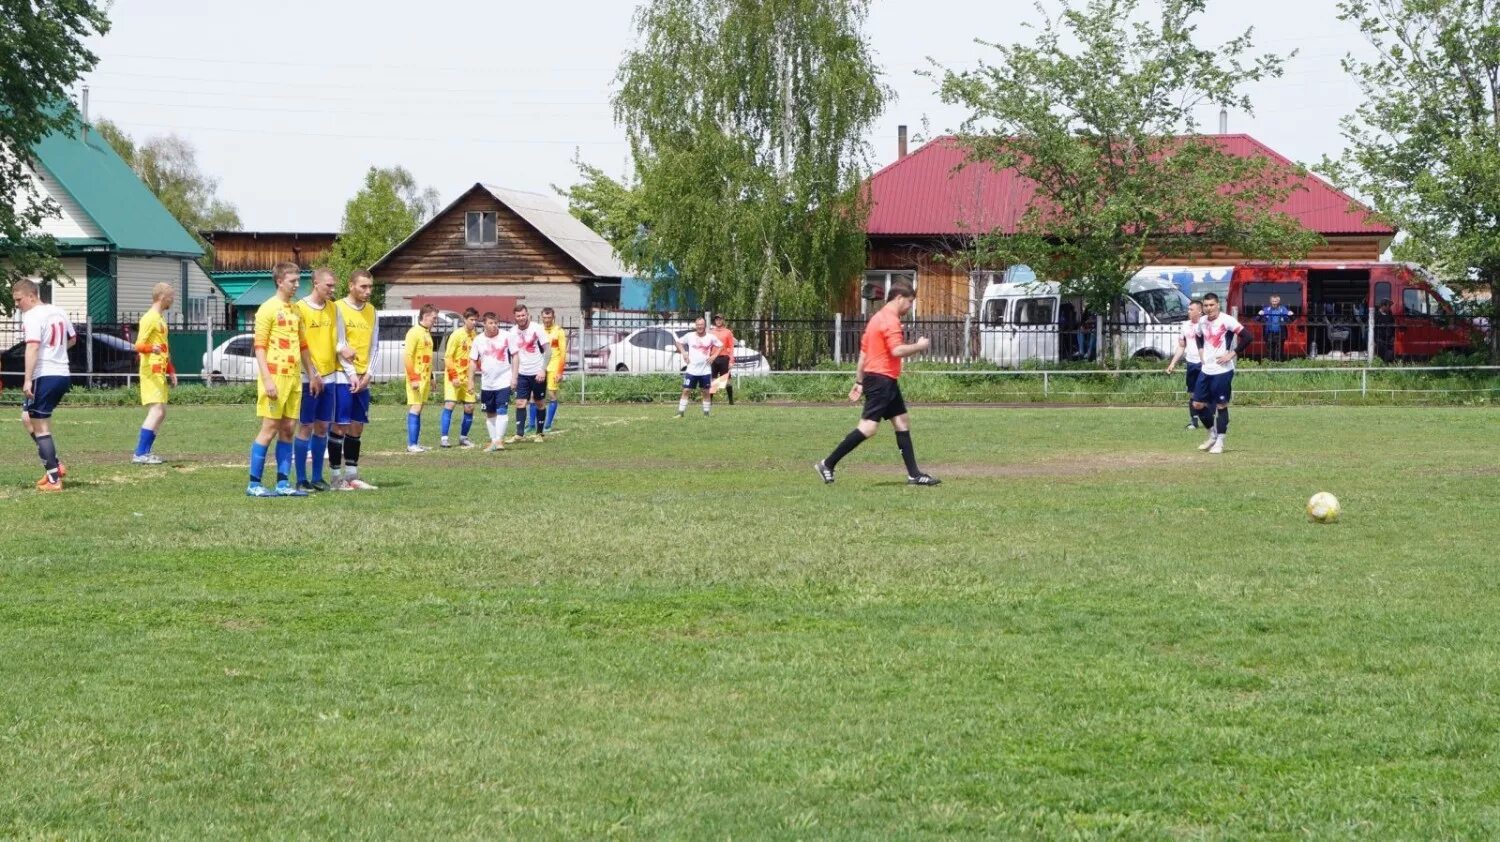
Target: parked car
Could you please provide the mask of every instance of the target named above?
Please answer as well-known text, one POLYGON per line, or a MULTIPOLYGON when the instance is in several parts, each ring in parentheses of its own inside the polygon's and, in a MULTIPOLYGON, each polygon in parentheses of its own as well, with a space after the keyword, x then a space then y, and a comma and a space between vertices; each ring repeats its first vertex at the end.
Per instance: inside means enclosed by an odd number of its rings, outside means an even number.
MULTIPOLYGON (((589 370, 604 372, 680 372, 685 364, 676 346, 677 339, 693 331, 692 325, 669 324, 639 328, 628 332, 614 341, 603 344, 584 354, 589 370)), ((762 355, 749 346, 737 340, 733 348, 734 360, 733 373, 743 376, 756 376, 770 373, 770 366, 762 355)))
MULTIPOLYGON (((1071 358, 1089 358, 1098 352, 1094 323, 1083 315, 1087 313, 1082 298, 1062 294, 1059 283, 1038 281, 1027 283, 993 283, 985 290, 979 331, 983 358, 1001 365, 1016 365, 1033 360, 1049 363, 1071 358)), ((1189 300, 1171 280, 1139 276, 1129 282, 1119 304, 1124 323, 1119 331, 1126 357, 1166 359, 1174 353, 1181 323, 1186 320, 1189 300)))
POLYGON ((202 361, 202 370, 209 382, 253 382, 257 375, 257 365, 254 353, 252 333, 243 333, 224 341, 204 354, 202 361))
MULTIPOLYGON (((132 384, 138 375, 138 357, 132 342, 117 332, 95 327, 86 342, 84 325, 74 324, 79 339, 69 350, 69 362, 73 386, 85 386, 90 384, 88 344, 92 343, 92 372, 103 377, 93 378, 93 386, 123 386, 132 384)), ((7 389, 19 389, 23 385, 25 366, 25 342, 17 342, 0 356, 0 383, 7 389)))
MULTIPOLYGON (((214 382, 253 382, 257 375, 257 365, 254 354, 252 333, 238 335, 222 343, 203 356, 203 370, 214 382)), ((382 335, 393 335, 399 329, 400 338, 382 338, 377 340, 375 352, 371 362, 372 380, 376 382, 396 381, 404 378, 405 333, 410 327, 410 323, 392 322, 382 331, 382 335)), ((440 374, 442 370, 443 339, 448 335, 434 332, 434 374, 440 374)), ((504 323, 501 330, 509 328, 510 324, 504 323)))

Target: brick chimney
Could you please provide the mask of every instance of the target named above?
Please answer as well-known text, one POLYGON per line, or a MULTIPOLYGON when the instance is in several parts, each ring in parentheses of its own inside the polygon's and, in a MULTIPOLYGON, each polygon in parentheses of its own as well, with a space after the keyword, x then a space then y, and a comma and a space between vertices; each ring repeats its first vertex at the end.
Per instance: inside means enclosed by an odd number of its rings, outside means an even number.
POLYGON ((904 159, 908 153, 908 133, 906 125, 898 125, 898 159, 904 159))

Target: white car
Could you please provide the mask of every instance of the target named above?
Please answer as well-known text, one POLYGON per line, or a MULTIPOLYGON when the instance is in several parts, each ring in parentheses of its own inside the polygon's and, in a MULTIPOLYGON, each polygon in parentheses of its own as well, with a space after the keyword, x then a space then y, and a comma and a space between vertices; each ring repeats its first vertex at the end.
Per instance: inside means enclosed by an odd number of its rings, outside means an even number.
MULTIPOLYGON (((676 346, 676 339, 693 331, 692 325, 668 324, 635 329, 616 340, 602 345, 585 354, 589 371, 612 372, 679 373, 685 364, 676 346)), ((769 374, 771 369, 764 357, 752 348, 736 340, 733 350, 734 360, 733 373, 743 376, 756 376, 769 374)))
MULTIPOLYGON (((243 333, 223 342, 202 356, 202 372, 207 382, 254 382, 258 375, 252 333, 243 333)), ((378 342, 372 364, 373 373, 372 380, 379 382, 398 380, 404 378, 404 340, 384 340, 378 342)), ((435 373, 441 372, 441 360, 435 352, 435 373)))

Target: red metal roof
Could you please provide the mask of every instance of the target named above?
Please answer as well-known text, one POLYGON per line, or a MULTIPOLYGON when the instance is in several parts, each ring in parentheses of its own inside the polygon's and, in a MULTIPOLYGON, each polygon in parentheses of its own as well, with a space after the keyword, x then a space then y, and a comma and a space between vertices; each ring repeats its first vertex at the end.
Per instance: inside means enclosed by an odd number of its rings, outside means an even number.
MULTIPOLYGON (((872 207, 866 226, 867 235, 930 236, 969 235, 997 230, 1012 234, 1035 191, 1035 184, 1012 169, 998 171, 988 163, 966 164, 965 152, 955 137, 944 135, 875 173, 868 182, 872 207)), ((1276 207, 1300 220, 1305 227, 1325 236, 1354 234, 1392 236, 1396 230, 1373 219, 1365 207, 1310 173, 1298 179, 1303 186, 1276 207)), ((1294 164, 1247 134, 1215 136, 1231 154, 1244 156, 1261 155, 1290 167, 1294 164)))

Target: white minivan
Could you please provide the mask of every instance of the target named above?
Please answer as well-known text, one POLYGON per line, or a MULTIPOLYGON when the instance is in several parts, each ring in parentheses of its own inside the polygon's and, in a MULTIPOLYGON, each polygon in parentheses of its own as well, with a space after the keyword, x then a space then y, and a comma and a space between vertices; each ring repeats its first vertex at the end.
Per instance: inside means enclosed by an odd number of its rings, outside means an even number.
MULTIPOLYGON (((1046 363, 1077 359, 1095 359, 1098 353, 1097 323, 1092 313, 1085 310, 1081 297, 1062 295, 1057 282, 992 283, 984 293, 981 312, 980 336, 982 358, 1006 367, 1034 360, 1046 363)), ((1119 332, 1123 356, 1168 359, 1174 353, 1181 323, 1186 320, 1189 300, 1174 284, 1165 279, 1137 277, 1128 284, 1121 308, 1123 323, 1119 332)))

